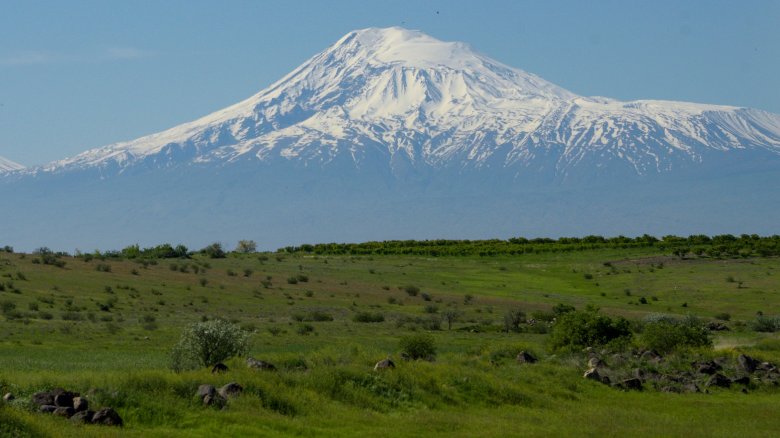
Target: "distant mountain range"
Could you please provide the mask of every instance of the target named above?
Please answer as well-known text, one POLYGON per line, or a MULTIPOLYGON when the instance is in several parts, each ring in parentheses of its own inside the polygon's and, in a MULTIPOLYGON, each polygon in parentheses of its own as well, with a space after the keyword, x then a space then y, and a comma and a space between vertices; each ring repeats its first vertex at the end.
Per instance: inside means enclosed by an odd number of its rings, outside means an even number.
POLYGON ((579 96, 527 72, 501 64, 459 43, 442 42, 420 32, 397 28, 352 31, 268 88, 242 102, 202 118, 153 135, 84 152, 72 158, 26 169, 0 159, 0 194, 17 206, 0 229, 0 241, 25 246, 43 244, 72 248, 81 245, 109 248, 137 242, 144 244, 172 241, 198 245, 221 239, 253 238, 269 247, 302 242, 445 237, 471 238, 537 235, 753 232, 776 233, 780 206, 780 115, 746 108, 651 100, 624 102, 606 98, 579 96))

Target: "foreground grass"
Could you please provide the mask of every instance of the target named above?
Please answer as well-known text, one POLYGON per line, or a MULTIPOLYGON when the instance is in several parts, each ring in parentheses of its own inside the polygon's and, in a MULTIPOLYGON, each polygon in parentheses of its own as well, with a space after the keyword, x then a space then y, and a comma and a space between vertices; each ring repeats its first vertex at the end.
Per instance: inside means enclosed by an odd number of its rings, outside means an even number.
POLYGON ((582 364, 547 351, 545 333, 503 333, 499 331, 506 310, 546 311, 554 304, 597 305, 607 313, 639 318, 649 313, 692 314, 709 319, 722 312, 730 313, 732 331, 718 335, 715 345, 728 355, 737 350, 780 363, 780 341, 772 334, 756 334, 745 327, 759 310, 768 316, 780 313, 779 287, 775 277, 780 260, 772 258, 727 260, 681 260, 648 250, 638 249, 488 258, 468 257, 322 257, 255 255, 219 259, 167 260, 145 266, 131 261, 65 259, 65 268, 32 263, 33 255, 0 255, 0 282, 13 284, 0 293, 0 302, 12 303, 16 314, 8 313, 0 324, 0 390, 14 392, 19 401, 0 407, 0 435, 61 436, 348 436, 557 436, 769 436, 780 429, 775 407, 778 391, 768 387, 745 394, 730 389, 706 394, 625 393, 581 378, 582 364), (177 374, 168 371, 168 353, 185 324, 215 316, 227 317, 252 332, 253 356, 273 362, 281 369, 278 373, 252 372, 238 358, 228 363, 232 371, 216 377, 204 370, 177 374), (66 421, 28 411, 25 399, 36 391, 59 386, 87 394, 93 405, 114 406, 127 423, 122 430, 72 426, 66 421), (398 338, 413 331, 430 331, 429 322, 450 309, 460 314, 450 331, 445 323, 432 332, 440 353, 436 362, 403 362, 391 373, 373 373, 372 365, 388 355, 398 356, 398 338), (200 383, 224 384, 231 381, 242 383, 246 392, 223 410, 203 407, 192 397, 200 383), (517 365, 512 359, 519 349, 531 350, 545 359, 537 365, 517 365), (366 311, 384 314, 384 323, 354 323, 353 315, 366 311), (333 322, 298 321, 314 309, 332 315, 333 322), (406 285, 416 285, 421 291, 414 297, 403 290, 406 285))

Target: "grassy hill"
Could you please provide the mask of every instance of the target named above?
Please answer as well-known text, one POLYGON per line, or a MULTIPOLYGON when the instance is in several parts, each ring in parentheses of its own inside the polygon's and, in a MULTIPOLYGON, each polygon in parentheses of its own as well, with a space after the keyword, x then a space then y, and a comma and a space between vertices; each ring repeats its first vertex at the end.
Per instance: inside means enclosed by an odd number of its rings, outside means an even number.
POLYGON ((780 429, 775 407, 778 389, 761 385, 744 394, 737 389, 713 389, 707 394, 673 394, 654 391, 627 392, 581 378, 585 367, 578 355, 554 352, 548 347, 551 324, 543 321, 554 305, 598 306, 603 314, 639 321, 649 314, 692 315, 727 324, 731 330, 714 332, 715 350, 702 354, 733 356, 741 351, 771 362, 780 363, 780 337, 750 329, 757 314, 780 315, 780 259, 773 257, 679 257, 658 246, 485 256, 375 255, 316 255, 303 252, 248 254, 231 253, 225 258, 136 259, 58 256, 46 261, 40 255, 0 253, 0 306, 0 392, 12 392, 18 400, 0 406, 0 436, 210 436, 218 433, 230 436, 402 436, 437 435, 460 436, 633 436, 768 436, 780 429), (213 376, 208 369, 173 373, 169 353, 186 324, 222 317, 251 332, 251 356, 276 364, 278 373, 249 370, 241 357, 229 361, 230 372, 213 376), (34 392, 59 386, 86 394, 93 404, 115 407, 125 420, 123 429, 72 425, 69 421, 31 411, 28 400, 34 392), (222 410, 202 406, 193 394, 201 383, 222 384, 232 381, 243 384, 245 392, 222 410), (435 362, 400 360, 399 338, 410 333, 430 333, 439 351, 435 362), (523 324, 517 332, 504 331, 505 314, 520 309, 538 324, 523 324), (514 356, 525 349, 543 359, 534 365, 515 363, 514 356), (372 366, 389 355, 398 363, 394 371, 376 373, 372 366), (382 322, 360 322, 366 314, 381 315, 382 322), (450 328, 446 317, 454 315, 450 328))

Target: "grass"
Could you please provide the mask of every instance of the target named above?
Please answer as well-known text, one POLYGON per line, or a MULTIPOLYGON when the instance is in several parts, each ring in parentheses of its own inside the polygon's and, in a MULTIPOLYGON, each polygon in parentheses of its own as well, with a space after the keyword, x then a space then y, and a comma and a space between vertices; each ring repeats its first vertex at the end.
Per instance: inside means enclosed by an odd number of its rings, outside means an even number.
POLYGON ((546 334, 500 332, 507 310, 548 311, 559 302, 580 308, 593 303, 605 313, 639 319, 650 313, 692 314, 709 319, 728 312, 731 331, 717 333, 716 348, 725 352, 742 351, 780 363, 780 340, 775 333, 755 333, 747 327, 759 311, 766 315, 780 315, 780 284, 776 279, 780 258, 679 260, 650 248, 478 257, 235 255, 220 260, 202 257, 145 264, 124 260, 91 260, 63 257, 64 267, 34 263, 31 255, 0 253, 0 301, 8 310, 0 319, 0 391, 17 395, 13 406, 0 405, 0 435, 37 436, 274 436, 504 436, 508 435, 647 436, 767 436, 780 429, 780 421, 773 408, 779 391, 763 387, 744 395, 737 390, 717 390, 710 394, 625 393, 581 378, 582 366, 549 351, 546 334), (279 373, 250 371, 239 358, 227 362, 232 371, 217 377, 204 370, 176 374, 168 370, 169 352, 186 323, 222 316, 251 331, 252 356, 277 364, 279 373), (35 391, 60 386, 87 394, 93 404, 114 406, 126 420, 122 430, 74 426, 64 420, 30 412, 25 401, 35 391), (223 384, 231 381, 242 383, 246 392, 223 410, 203 407, 192 397, 199 383, 223 384), (420 331, 432 335, 438 354, 436 362, 400 362, 399 338, 420 331), (438 318, 449 309, 458 311, 451 330, 426 330, 429 318, 438 318), (523 348, 544 358, 536 365, 517 365, 513 356, 523 348), (373 373, 373 363, 390 355, 399 366, 391 372, 373 373), (384 321, 364 323, 359 315, 383 315, 384 321))

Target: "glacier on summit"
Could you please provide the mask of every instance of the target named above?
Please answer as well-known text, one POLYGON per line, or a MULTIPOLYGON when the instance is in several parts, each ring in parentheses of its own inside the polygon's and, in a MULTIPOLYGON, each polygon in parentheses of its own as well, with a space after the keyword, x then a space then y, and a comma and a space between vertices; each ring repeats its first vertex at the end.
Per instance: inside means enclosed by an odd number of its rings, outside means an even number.
POLYGON ((272 85, 244 101, 191 122, 155 134, 98 148, 52 163, 0 173, 0 195, 8 206, 0 223, 0 243, 26 249, 44 246, 61 250, 121 247, 130 244, 184 243, 192 247, 251 238, 267 249, 308 242, 533 236, 756 233, 776 235, 780 209, 780 115, 749 108, 653 100, 624 101, 578 95, 536 76, 481 55, 463 43, 443 42, 420 32, 395 27, 352 31, 272 85))
POLYGON ((736 107, 649 100, 626 102, 611 99, 579 96, 530 73, 503 64, 478 53, 462 43, 443 42, 420 32, 395 27, 383 29, 371 28, 351 32, 271 86, 244 101, 190 123, 132 141, 114 144, 43 166, 40 171, 57 172, 93 167, 120 169, 151 160, 158 166, 233 162, 241 160, 299 160, 311 165, 323 165, 346 153, 357 167, 374 153, 391 164, 398 154, 415 165, 435 168, 496 166, 520 171, 524 168, 564 176, 574 167, 620 163, 638 175, 672 171, 675 167, 701 161, 708 152, 750 148, 780 154, 780 116, 763 111, 736 107))

